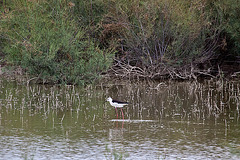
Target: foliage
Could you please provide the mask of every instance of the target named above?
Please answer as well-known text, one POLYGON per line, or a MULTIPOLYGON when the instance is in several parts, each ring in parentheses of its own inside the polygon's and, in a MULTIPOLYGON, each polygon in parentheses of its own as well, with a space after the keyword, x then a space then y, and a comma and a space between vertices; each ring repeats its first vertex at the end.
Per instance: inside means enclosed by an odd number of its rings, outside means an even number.
POLYGON ((73 1, 75 5, 73 9, 73 14, 74 12, 75 17, 78 21, 80 23, 83 25, 88 26, 97 26, 97 25, 100 21, 102 18, 102 17, 106 12, 104 0, 84 0, 78 1, 80 0, 76 0, 74 1, 73 1))
POLYGON ((223 31, 223 37, 222 44, 221 46, 223 50, 227 50, 225 51, 236 55, 240 55, 240 51, 239 53, 240 47, 240 16, 239 18, 240 10, 240 0, 227 0, 221 1, 219 0, 214 3, 218 10, 217 10, 223 17, 223 27, 222 25, 223 31))
POLYGON ((137 1, 131 1, 131 2, 123 0, 119 1, 111 0, 109 6, 109 12, 105 17, 103 21, 103 25, 105 37, 107 37, 106 34, 113 33, 113 29, 116 32, 119 40, 118 47, 121 52, 127 54, 126 58, 134 63, 140 63, 144 66, 149 66, 163 64, 184 64, 193 61, 193 59, 202 55, 210 54, 216 47, 215 41, 216 41, 218 34, 218 23, 210 23, 210 19, 206 14, 207 3, 204 0, 200 1, 188 1, 190 0, 179 1, 169 0, 171 1, 156 0, 147 1, 143 0, 137 1), (121 27, 116 28, 116 24, 121 27))
POLYGON ((8 60, 14 64, 19 64, 28 71, 31 75, 35 75, 41 78, 63 83, 81 84, 96 79, 99 73, 107 69, 111 63, 111 52, 107 50, 100 50, 86 34, 86 29, 85 29, 77 24, 72 15, 72 5, 66 1, 43 1, 39 2, 35 1, 14 1, 12 3, 12 11, 8 13, 8 17, 2 19, 2 23, 8 42, 5 47, 4 50, 7 55, 8 60))
POLYGON ((164 68, 179 68, 191 66, 203 66, 207 63, 207 67, 212 65, 210 61, 214 57, 225 57, 215 55, 220 54, 226 54, 239 55, 240 43, 239 16, 238 16, 240 5, 239 0, 184 0, 180 1, 172 0, 90 0, 60 0, 62 1, 53 0, 49 1, 45 0, 40 1, 32 0, 10 0, 3 2, 4 6, 0 6, 1 13, 0 18, 0 54, 5 53, 8 63, 19 64, 23 67, 32 75, 62 83, 80 83, 95 79, 99 73, 109 68, 114 51, 116 61, 122 64, 128 64, 139 68, 135 71, 145 73, 146 69, 152 73, 164 68))

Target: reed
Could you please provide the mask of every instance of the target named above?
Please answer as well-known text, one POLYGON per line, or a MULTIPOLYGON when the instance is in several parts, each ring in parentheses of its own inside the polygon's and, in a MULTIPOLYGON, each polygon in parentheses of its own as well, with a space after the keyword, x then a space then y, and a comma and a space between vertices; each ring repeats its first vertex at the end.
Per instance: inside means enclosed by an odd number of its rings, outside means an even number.
POLYGON ((47 116, 51 113, 64 113, 66 112, 77 113, 80 118, 85 118, 93 120, 98 119, 103 117, 107 118, 114 114, 112 107, 107 107, 108 105, 104 103, 105 99, 109 96, 129 101, 131 103, 124 111, 127 118, 136 119, 154 119, 162 120, 167 119, 171 120, 192 121, 196 121, 201 122, 211 120, 223 120, 221 119, 239 121, 240 95, 240 86, 238 82, 218 81, 205 81, 201 83, 197 82, 183 82, 179 83, 173 82, 157 84, 157 83, 146 82, 146 83, 141 82, 133 83, 125 82, 110 83, 103 85, 91 85, 87 87, 77 87, 72 85, 63 87, 55 86, 31 85, 26 86, 13 83, 4 84, 4 90, 2 90, 0 100, 0 106, 1 110, 18 110, 22 114, 28 110, 30 114, 36 114, 42 111, 47 116))

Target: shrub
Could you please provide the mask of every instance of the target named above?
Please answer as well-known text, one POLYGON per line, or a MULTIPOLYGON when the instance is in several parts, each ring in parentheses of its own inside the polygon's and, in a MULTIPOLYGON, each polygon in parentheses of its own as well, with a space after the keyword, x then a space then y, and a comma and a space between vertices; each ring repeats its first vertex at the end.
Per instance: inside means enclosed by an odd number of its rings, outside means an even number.
POLYGON ((217 0, 219 1, 214 2, 215 7, 216 5, 217 12, 221 14, 223 18, 222 23, 223 23, 222 28, 223 30, 222 35, 223 35, 222 39, 223 39, 221 47, 224 50, 228 53, 239 56, 240 54, 239 49, 240 51, 240 16, 239 18, 240 10, 240 1, 238 0, 221 0, 223 1, 217 0))
POLYGON ((63 83, 82 84, 93 80, 97 78, 100 72, 105 71, 111 64, 112 52, 105 50, 101 50, 92 40, 86 33, 86 30, 82 27, 78 25, 73 16, 73 10, 74 4, 67 1, 59 1, 55 0, 51 1, 17 1, 13 0, 11 3, 12 10, 7 17, 1 20, 4 27, 4 31, 6 38, 8 41, 4 49, 9 62, 21 65, 29 73, 38 77, 56 82, 63 83))
POLYGON ((111 44, 112 36, 107 36, 108 34, 112 35, 112 30, 114 30, 119 43, 117 44, 122 57, 126 57, 133 65, 140 65, 144 67, 163 65, 177 65, 175 64, 183 65, 192 62, 197 57, 209 55, 215 50, 217 46, 215 42, 219 34, 217 25, 219 25, 219 22, 213 23, 212 22, 206 11, 208 5, 205 0, 199 1, 192 1, 188 0, 180 1, 171 0, 167 1, 159 0, 152 0, 148 1, 142 0, 139 1, 111 0, 109 4, 109 12, 103 20, 103 37, 106 37, 107 44, 111 44), (116 28, 116 24, 121 27, 116 28), (112 25, 112 29, 108 27, 112 25))

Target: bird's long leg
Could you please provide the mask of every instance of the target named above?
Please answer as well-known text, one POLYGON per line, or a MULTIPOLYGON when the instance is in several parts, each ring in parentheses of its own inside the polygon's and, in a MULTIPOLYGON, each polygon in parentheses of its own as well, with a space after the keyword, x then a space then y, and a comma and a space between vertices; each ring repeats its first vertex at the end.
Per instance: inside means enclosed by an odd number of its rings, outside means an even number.
POLYGON ((115 108, 117 116, 117 120, 118 118, 118 114, 116 106, 115 108))
POLYGON ((121 109, 123 119, 124 121, 124 116, 122 108, 121 109))

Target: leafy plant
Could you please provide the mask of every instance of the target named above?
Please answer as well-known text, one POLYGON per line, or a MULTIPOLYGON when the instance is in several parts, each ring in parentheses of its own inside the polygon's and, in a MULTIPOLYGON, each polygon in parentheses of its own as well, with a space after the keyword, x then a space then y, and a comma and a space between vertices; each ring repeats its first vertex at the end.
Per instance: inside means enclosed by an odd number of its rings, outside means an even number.
POLYGON ((14 64, 18 64, 25 68, 27 72, 40 78, 60 83, 82 84, 96 79, 101 72, 106 70, 111 65, 112 51, 108 50, 101 50, 91 39, 86 33, 86 30, 75 21, 72 14, 72 8, 67 1, 57 1, 43 1, 39 2, 31 1, 13 1, 13 11, 9 12, 9 17, 2 20, 6 37, 7 35, 8 42, 4 48, 7 55, 8 60, 14 64))
POLYGON ((223 31, 222 34, 222 40, 221 49, 231 54, 238 56, 240 55, 239 51, 240 49, 240 17, 238 16, 240 12, 240 1, 238 0, 226 0, 222 1, 218 1, 214 2, 214 4, 216 8, 216 12, 222 15, 222 23, 223 25, 221 26, 223 31))
MULTIPOLYGON (((132 65, 140 65, 143 67, 156 66, 164 64, 164 65, 168 64, 172 61, 171 65, 177 64, 183 65, 192 61, 197 57, 208 54, 210 54, 215 50, 217 45, 215 44, 218 34, 218 23, 211 23, 211 19, 207 15, 206 9, 208 4, 204 1, 191 1, 187 0, 181 1, 173 1, 175 0, 165 1, 160 0, 152 1, 143 1, 145 0, 127 2, 123 0, 119 1, 112 0, 109 4, 109 12, 103 20, 103 30, 109 29, 109 32, 102 32, 106 35, 102 37, 107 37, 106 34, 111 33, 113 29, 119 34, 114 34, 121 40, 118 42, 120 53, 127 53, 128 62, 130 61, 132 65), (115 29, 117 24, 122 27, 115 29), (112 29, 108 27, 112 25, 112 29)), ((106 40, 111 42, 112 38, 106 40)), ((110 44, 110 42, 104 44, 110 44)))

